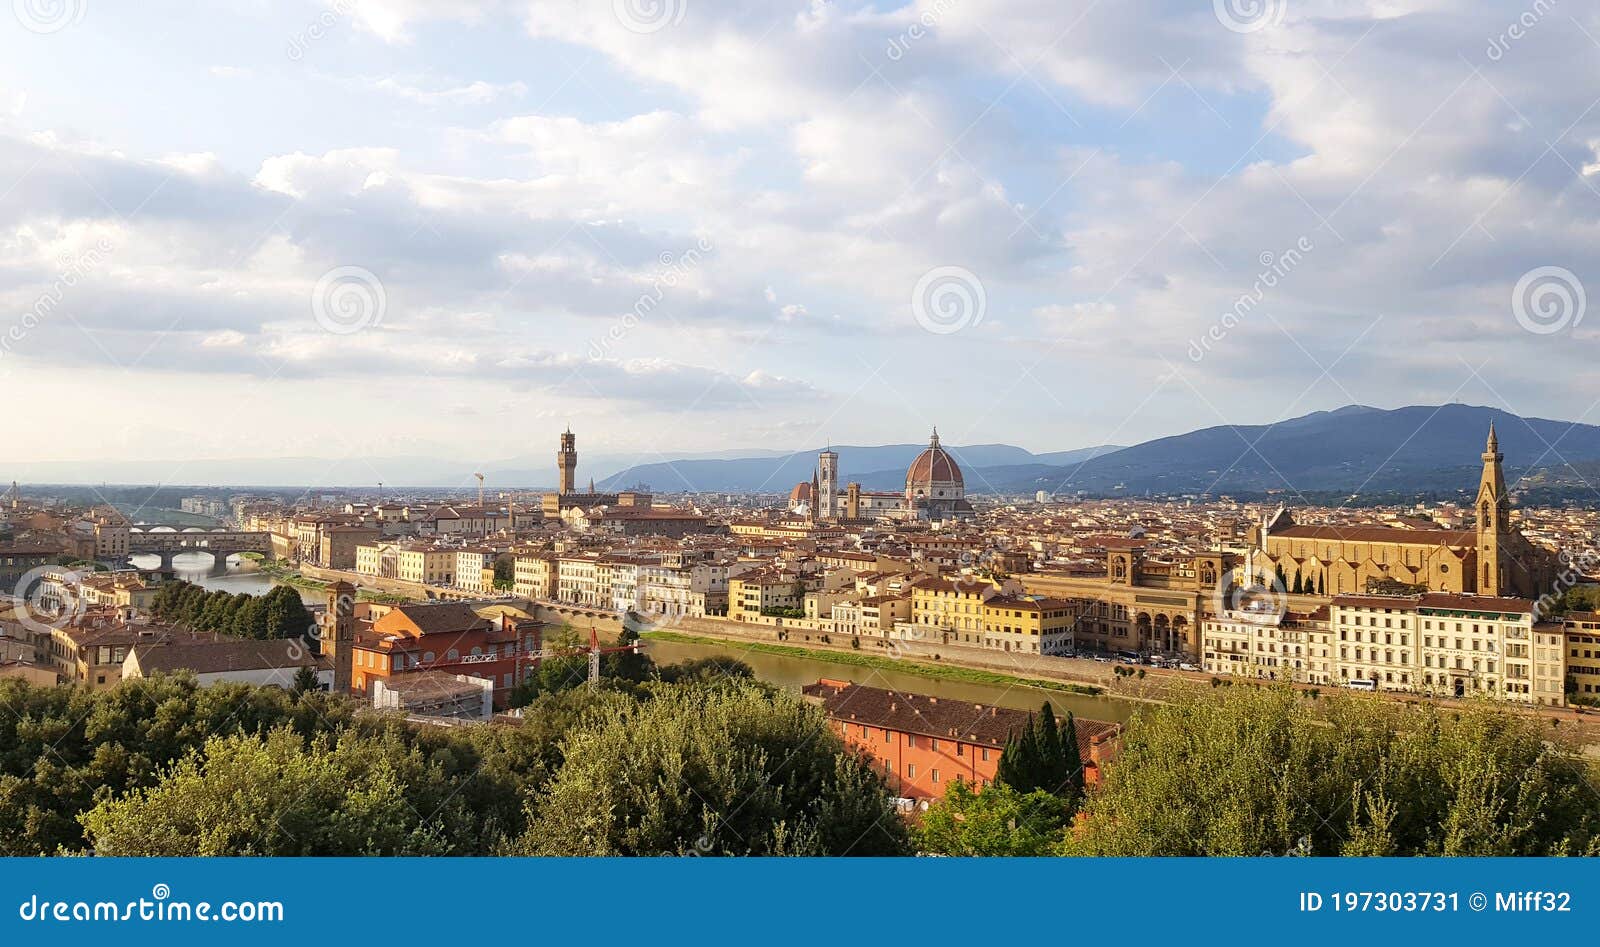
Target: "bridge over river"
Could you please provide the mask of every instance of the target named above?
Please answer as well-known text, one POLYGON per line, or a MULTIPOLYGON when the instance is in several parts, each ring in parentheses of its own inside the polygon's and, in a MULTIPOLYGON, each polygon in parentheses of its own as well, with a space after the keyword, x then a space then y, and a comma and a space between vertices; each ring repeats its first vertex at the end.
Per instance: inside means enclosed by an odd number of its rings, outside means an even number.
POLYGON ((161 557, 160 572, 173 572, 173 560, 176 555, 194 552, 209 553, 214 559, 214 568, 221 569, 230 555, 247 552, 259 553, 268 558, 273 558, 271 534, 264 531, 249 531, 222 529, 211 530, 191 529, 182 531, 162 530, 146 530, 135 526, 129 533, 129 556, 154 555, 161 557))

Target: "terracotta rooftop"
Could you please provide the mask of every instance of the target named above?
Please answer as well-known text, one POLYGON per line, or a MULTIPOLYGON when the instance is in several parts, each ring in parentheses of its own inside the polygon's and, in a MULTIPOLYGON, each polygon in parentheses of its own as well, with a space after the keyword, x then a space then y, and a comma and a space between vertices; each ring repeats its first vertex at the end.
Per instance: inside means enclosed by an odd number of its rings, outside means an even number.
POLYGON ((1271 537, 1365 543, 1387 543, 1430 546, 1473 547, 1476 542, 1475 530, 1416 529, 1366 525, 1319 525, 1296 525, 1272 532, 1271 537))
MULTIPOLYGON (((851 682, 823 679, 802 688, 803 695, 820 703, 830 717, 841 722, 854 723, 943 739, 951 739, 981 745, 1003 747, 1010 735, 1025 726, 1033 713, 990 705, 863 686, 851 682)), ((1089 759, 1091 741, 1098 735, 1119 730, 1118 724, 1076 717, 1075 726, 1081 758, 1089 759)))

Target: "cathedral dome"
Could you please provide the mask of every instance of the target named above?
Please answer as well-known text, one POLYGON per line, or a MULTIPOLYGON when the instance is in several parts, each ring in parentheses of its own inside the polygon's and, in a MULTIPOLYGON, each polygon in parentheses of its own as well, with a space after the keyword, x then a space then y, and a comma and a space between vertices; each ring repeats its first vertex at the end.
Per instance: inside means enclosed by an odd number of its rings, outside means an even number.
POLYGON ((812 492, 812 488, 810 482, 803 482, 797 484, 791 491, 789 498, 790 505, 801 503, 808 503, 813 499, 812 492))
POLYGON ((935 429, 931 437, 929 445, 912 463, 907 471, 906 482, 908 489, 918 485, 924 485, 936 483, 961 485, 964 483, 961 471, 954 458, 940 446, 939 438, 935 429))

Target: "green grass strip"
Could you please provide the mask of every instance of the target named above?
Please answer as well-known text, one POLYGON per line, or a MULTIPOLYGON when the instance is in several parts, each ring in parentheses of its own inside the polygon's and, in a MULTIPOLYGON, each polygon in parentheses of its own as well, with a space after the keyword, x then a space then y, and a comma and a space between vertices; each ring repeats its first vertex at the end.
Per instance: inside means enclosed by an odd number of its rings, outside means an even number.
POLYGON ((868 654, 806 648, 797 646, 708 637, 669 631, 650 631, 642 634, 642 638, 672 642, 734 648, 781 656, 811 659, 838 664, 873 668, 878 670, 903 672, 929 678, 984 684, 1008 685, 1019 684, 1031 687, 1090 696, 1101 696, 1105 690, 1097 686, 1018 676, 991 671, 952 665, 934 665, 905 660, 896 660, 868 654))

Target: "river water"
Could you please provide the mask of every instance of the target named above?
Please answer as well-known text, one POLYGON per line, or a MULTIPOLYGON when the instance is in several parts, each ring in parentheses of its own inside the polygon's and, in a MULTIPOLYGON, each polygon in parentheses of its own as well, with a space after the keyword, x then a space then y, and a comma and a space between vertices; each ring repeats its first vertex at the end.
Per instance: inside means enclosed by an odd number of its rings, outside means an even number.
POLYGON ((734 642, 710 644, 647 640, 647 653, 659 664, 670 664, 690 659, 717 656, 734 657, 750 665, 757 677, 798 693, 801 687, 824 677, 837 680, 850 680, 862 685, 1025 710, 1037 710, 1047 700, 1058 715, 1069 711, 1082 718, 1116 722, 1127 722, 1136 704, 1113 698, 1088 696, 1022 685, 987 684, 927 677, 912 673, 831 662, 824 655, 796 657, 749 650, 734 642))
MULTIPOLYGON (((276 583, 262 571, 255 560, 237 556, 230 558, 225 572, 212 572, 212 556, 208 553, 179 553, 172 560, 177 578, 199 585, 209 590, 219 590, 234 594, 241 592, 253 595, 263 595, 270 591, 276 583)), ((160 557, 155 555, 132 556, 132 563, 139 568, 157 568, 160 564, 160 557)), ((318 604, 322 600, 315 590, 298 589, 306 605, 318 604)))

